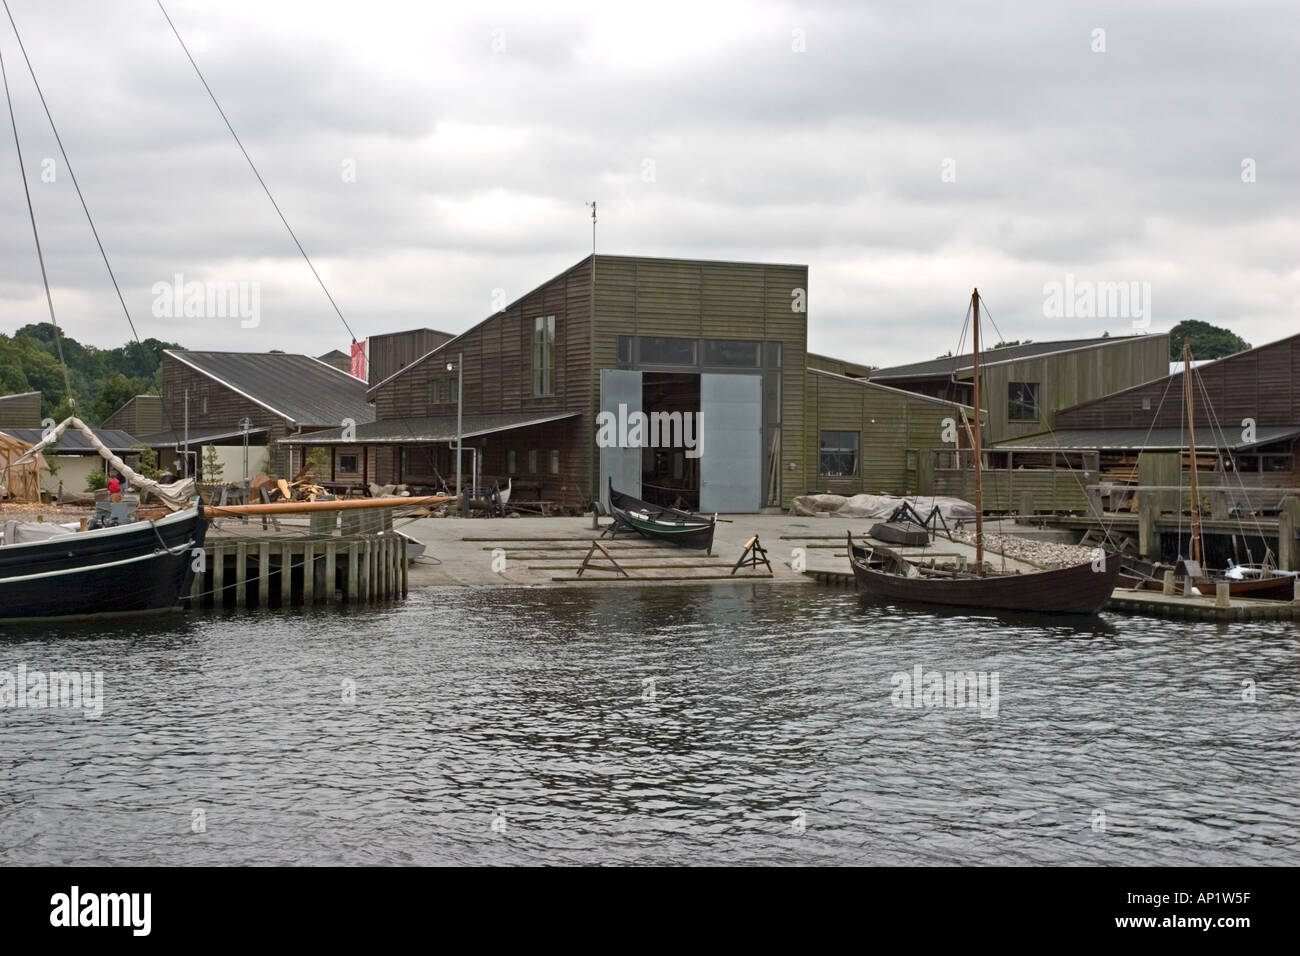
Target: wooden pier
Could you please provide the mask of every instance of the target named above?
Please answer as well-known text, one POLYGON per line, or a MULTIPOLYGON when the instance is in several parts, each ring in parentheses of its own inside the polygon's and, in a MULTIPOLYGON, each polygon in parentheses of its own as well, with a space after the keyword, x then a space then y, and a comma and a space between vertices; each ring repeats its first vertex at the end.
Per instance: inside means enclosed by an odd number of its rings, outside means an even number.
POLYGON ((321 604, 372 604, 405 597, 409 586, 405 538, 394 532, 391 508, 362 512, 324 512, 312 515, 309 523, 241 521, 228 518, 213 520, 206 539, 203 559, 194 576, 189 599, 190 608, 223 607, 275 608, 321 604))

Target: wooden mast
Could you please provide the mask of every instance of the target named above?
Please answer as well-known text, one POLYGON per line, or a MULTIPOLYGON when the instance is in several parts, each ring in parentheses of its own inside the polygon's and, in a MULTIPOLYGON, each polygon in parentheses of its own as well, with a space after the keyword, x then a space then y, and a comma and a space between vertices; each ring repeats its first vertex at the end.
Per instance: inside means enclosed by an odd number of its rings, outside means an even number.
POLYGON ((980 410, 981 406, 980 369, 979 365, 980 347, 979 335, 980 325, 978 288, 973 290, 973 394, 974 416, 973 438, 974 472, 974 499, 976 529, 975 533, 976 541, 976 571, 979 576, 983 577, 983 545, 981 459, 982 447, 980 410))
POLYGON ((1191 520, 1191 557, 1193 561, 1200 562, 1201 558, 1200 540, 1201 536, 1197 467, 1197 454, 1194 433, 1194 417, 1191 357, 1190 345, 1185 339, 1183 348, 1184 372, 1184 397, 1188 426, 1190 460, 1191 520))

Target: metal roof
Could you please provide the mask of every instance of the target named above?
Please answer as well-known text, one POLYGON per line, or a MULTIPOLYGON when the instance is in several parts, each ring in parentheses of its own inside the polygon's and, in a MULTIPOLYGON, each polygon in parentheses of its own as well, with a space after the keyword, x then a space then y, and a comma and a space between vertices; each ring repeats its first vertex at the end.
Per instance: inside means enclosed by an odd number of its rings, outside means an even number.
MULTIPOLYGON (((68 427, 58 441, 56 446, 44 449, 44 454, 100 454, 78 429, 68 427)), ((113 429, 102 429, 94 428, 93 432, 111 451, 119 453, 131 451, 143 442, 124 431, 113 429)), ((42 440, 44 430, 40 428, 5 428, 2 432, 27 443, 34 445, 42 440)))
POLYGON ((314 427, 332 427, 349 418, 359 424, 374 421, 374 410, 365 399, 366 383, 337 368, 307 355, 276 353, 205 352, 167 350, 166 354, 208 376, 296 425, 314 427))
MULTIPOLYGON (((208 428, 190 428, 188 434, 188 444, 193 445, 208 444, 227 439, 237 439, 236 443, 242 443, 243 432, 240 428, 222 427, 210 427, 208 428)), ((162 432, 137 437, 138 443, 154 447, 182 447, 186 441, 184 430, 170 429, 162 432)), ((261 436, 268 432, 268 426, 255 426, 249 429, 250 436, 261 436)))
MULTIPOLYGON (((1137 450, 1160 451, 1185 450, 1188 444, 1186 430, 1178 428, 1099 428, 1095 429, 1071 429, 999 441, 993 447, 999 449, 1022 450, 1137 450)), ((1226 429, 1221 432, 1205 427, 1197 427, 1195 434, 1197 448, 1243 450, 1300 436, 1300 425, 1286 426, 1258 426, 1253 442, 1242 441, 1241 428, 1226 429)))
MULTIPOLYGON (((1060 352, 1131 341, 1142 336, 1113 336, 1111 337, 1039 342, 994 349, 982 350, 982 365, 988 365, 1060 352)), ((973 352, 958 356, 949 356, 925 361, 872 370, 870 378, 874 380, 943 377, 972 370, 973 352)))
MULTIPOLYGON (((283 439, 284 444, 303 445, 430 443, 457 440, 457 415, 390 419, 355 426, 355 436, 344 441, 340 427, 283 439)), ((554 413, 513 413, 467 414, 463 416, 460 435, 463 439, 572 418, 582 414, 576 411, 554 413)))

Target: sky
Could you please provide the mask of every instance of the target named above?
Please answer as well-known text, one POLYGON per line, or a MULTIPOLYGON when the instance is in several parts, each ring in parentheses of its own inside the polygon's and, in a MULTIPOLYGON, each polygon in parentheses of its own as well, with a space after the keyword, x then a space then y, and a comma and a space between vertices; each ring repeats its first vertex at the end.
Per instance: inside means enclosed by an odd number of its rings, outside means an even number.
MULTIPOLYGON (((809 349, 863 363, 888 365, 936 357, 957 345, 972 286, 979 286, 998 338, 1035 340, 1162 331, 1189 317, 1227 327, 1257 345, 1300 331, 1300 3, 637 3, 426 3, 163 0, 171 17, 356 337, 423 326, 458 333, 582 259, 592 248, 589 200, 598 202, 597 247, 600 253, 807 264, 809 349)), ((7 0, 140 334, 191 348, 323 353, 351 339, 247 165, 153 0, 7 0), (230 310, 167 301, 179 275, 182 287, 233 292, 230 310)), ((131 336, 6 17, 0 40, 59 324, 77 340, 106 348, 131 336)), ((0 133, 0 332, 49 319, 11 133, 0 133)))

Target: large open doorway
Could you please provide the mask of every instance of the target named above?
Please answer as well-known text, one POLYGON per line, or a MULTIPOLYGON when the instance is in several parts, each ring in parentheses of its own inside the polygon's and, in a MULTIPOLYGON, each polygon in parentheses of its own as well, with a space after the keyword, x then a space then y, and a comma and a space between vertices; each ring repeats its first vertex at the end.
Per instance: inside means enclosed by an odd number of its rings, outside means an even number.
POLYGON ((643 372, 642 377, 642 407, 650 424, 667 421, 669 426, 656 428, 659 447, 643 447, 641 458, 642 497, 649 502, 697 511, 700 506, 700 458, 693 453, 700 437, 698 428, 701 394, 701 375, 693 373, 661 372, 643 372))

